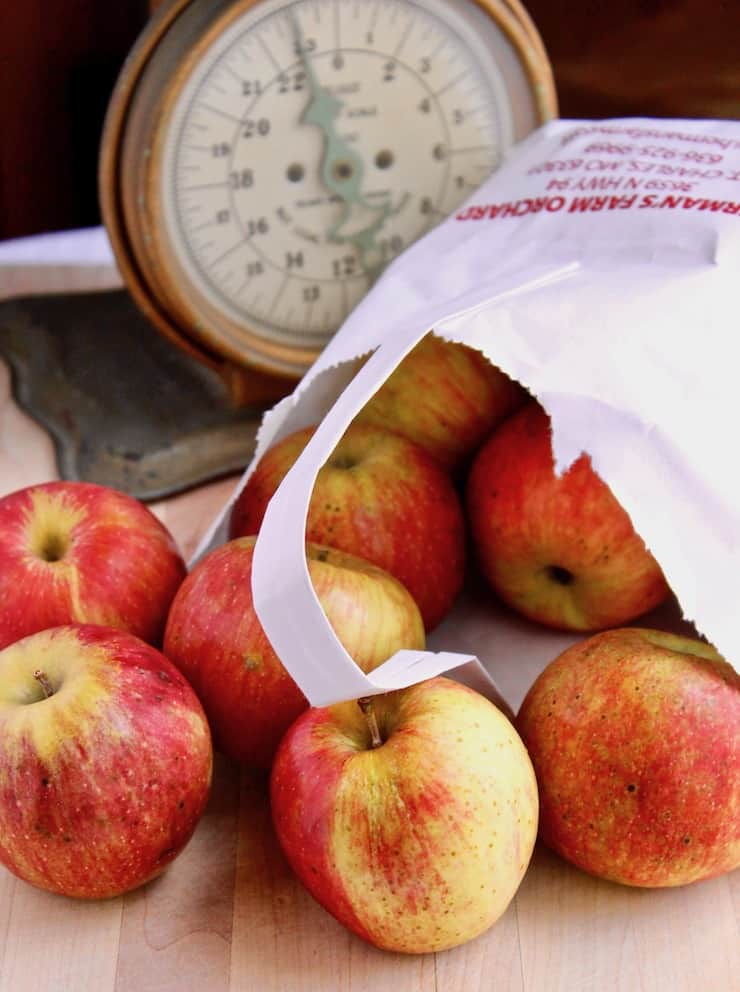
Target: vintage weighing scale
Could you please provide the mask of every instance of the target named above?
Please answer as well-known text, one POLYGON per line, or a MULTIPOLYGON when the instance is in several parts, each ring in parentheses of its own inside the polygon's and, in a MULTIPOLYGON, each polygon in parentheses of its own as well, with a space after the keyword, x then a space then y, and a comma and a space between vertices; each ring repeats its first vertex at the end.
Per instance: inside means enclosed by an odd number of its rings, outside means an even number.
MULTIPOLYGON (((495 169, 510 146, 557 112, 549 63, 537 33, 519 2, 499 0, 171 0, 152 19, 125 63, 110 104, 101 146, 100 189, 103 218, 125 286, 145 318, 138 323, 143 335, 152 324, 180 349, 179 360, 208 370, 224 393, 218 405, 231 428, 249 413, 253 426, 261 410, 289 391, 389 262, 458 206, 495 169)), ((139 376, 141 396, 152 391, 132 352, 128 376, 139 376)), ((159 488, 171 491, 189 483, 172 472, 159 488)), ((207 475, 216 471, 212 444, 207 475)), ((192 417, 195 398, 182 397, 192 417)), ((234 468, 232 450, 221 470, 234 468)), ((213 395, 205 403, 213 418, 213 395)), ((254 430, 244 434, 250 448, 254 430)))

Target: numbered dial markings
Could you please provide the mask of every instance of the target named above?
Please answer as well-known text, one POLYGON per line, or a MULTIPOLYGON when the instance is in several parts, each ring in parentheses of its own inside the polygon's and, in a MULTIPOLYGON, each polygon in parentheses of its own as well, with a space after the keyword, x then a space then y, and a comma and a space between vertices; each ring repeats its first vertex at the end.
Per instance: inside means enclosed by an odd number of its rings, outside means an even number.
POLYGON ((232 320, 277 343, 321 348, 389 262, 459 205, 495 167, 508 141, 509 113, 495 63, 480 56, 448 2, 436 0, 423 8, 408 0, 299 0, 293 3, 270 0, 249 8, 211 47, 180 93, 164 143, 163 185, 166 231, 182 267, 199 292, 232 320))

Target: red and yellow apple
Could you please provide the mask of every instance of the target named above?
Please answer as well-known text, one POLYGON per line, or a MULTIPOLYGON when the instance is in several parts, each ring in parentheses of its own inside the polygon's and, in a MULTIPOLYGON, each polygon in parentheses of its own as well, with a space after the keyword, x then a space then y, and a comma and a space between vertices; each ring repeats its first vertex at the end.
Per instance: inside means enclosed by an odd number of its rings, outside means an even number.
POLYGON ((484 576, 502 600, 528 618, 556 628, 590 631, 623 624, 652 609, 667 597, 669 590, 661 569, 633 527, 628 514, 593 469, 589 457, 583 454, 560 478, 555 475, 549 418, 540 406, 533 402, 512 416, 496 430, 476 455, 467 483, 467 517, 476 553, 484 576))
POLYGON ((545 844, 587 872, 627 885, 652 887, 681 885, 730 871, 740 866, 740 677, 706 642, 648 629, 623 628, 597 634, 569 648, 545 669, 529 690, 516 722, 534 765, 540 789, 540 833, 545 844))
POLYGON ((181 852, 203 813, 210 789, 212 750, 207 720, 195 693, 174 666, 158 651, 129 633, 92 625, 67 625, 36 633, 0 651, 0 863, 31 884, 67 896, 102 899, 129 891, 159 874, 181 852))
POLYGON ((425 448, 450 472, 457 472, 495 427, 507 416, 527 401, 527 392, 495 366, 480 352, 461 343, 447 341, 430 332, 418 343, 355 418, 355 422, 373 425, 398 432, 425 448))
MULTIPOLYGON (((308 706, 306 699, 273 650, 254 611, 251 588, 252 563, 255 537, 232 540, 210 552, 196 565, 179 590, 172 605, 165 634, 164 651, 187 678, 199 696, 208 717, 216 746, 233 759, 250 765, 269 767, 281 738, 294 719, 308 706)), ((308 544, 306 550, 311 581, 329 621, 348 653, 365 672, 371 670, 402 648, 423 649, 426 640, 419 609, 406 589, 392 576, 365 561, 335 549, 308 544)))
MULTIPOLYGON (((320 471, 311 498, 305 539, 361 557, 390 573, 405 585, 419 606, 427 632, 438 625, 450 609, 463 583, 466 543, 464 519, 460 500, 450 479, 431 455, 418 445, 394 433, 370 426, 354 425, 349 428, 320 471)), ((230 537, 257 534, 270 499, 316 430, 308 427, 284 438, 265 453, 234 504, 230 521, 230 537)))
POLYGON ((0 648, 45 628, 73 622, 92 623, 126 630, 155 645, 160 642, 170 604, 187 570, 171 535, 156 517, 139 501, 119 491, 93 484, 63 481, 35 485, 0 498, 0 648))
POLYGON ((469 940, 486 930, 502 915, 518 888, 530 859, 537 832, 538 798, 535 778, 526 750, 509 720, 483 696, 449 679, 441 677, 367 700, 305 711, 289 729, 278 750, 271 775, 272 813, 277 835, 291 865, 315 899, 351 931, 380 948, 410 953, 441 951, 469 940))

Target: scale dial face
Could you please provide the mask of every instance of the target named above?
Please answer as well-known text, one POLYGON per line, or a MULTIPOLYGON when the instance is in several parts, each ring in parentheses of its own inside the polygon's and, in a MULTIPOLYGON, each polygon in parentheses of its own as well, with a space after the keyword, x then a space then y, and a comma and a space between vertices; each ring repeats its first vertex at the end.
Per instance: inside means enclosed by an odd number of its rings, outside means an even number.
POLYGON ((156 164, 156 239, 171 269, 169 284, 187 285, 189 317, 196 325, 198 308, 205 311, 231 351, 270 365, 270 355, 302 355, 304 366, 321 349, 390 261, 455 209, 496 168, 507 148, 539 122, 525 73, 496 21, 470 0, 245 0, 226 9, 177 81, 149 158, 156 164))

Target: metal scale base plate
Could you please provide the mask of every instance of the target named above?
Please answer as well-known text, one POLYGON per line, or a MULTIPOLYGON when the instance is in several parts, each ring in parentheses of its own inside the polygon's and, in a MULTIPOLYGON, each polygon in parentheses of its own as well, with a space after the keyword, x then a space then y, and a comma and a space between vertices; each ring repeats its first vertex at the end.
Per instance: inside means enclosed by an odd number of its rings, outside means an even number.
POLYGON ((93 482, 122 490, 142 500, 156 500, 245 468, 252 455, 263 408, 234 407, 218 374, 186 355, 154 330, 123 291, 24 298, 0 303, 0 356, 10 364, 15 401, 51 435, 55 446, 61 478, 93 482))

